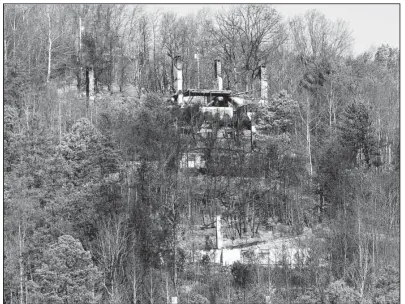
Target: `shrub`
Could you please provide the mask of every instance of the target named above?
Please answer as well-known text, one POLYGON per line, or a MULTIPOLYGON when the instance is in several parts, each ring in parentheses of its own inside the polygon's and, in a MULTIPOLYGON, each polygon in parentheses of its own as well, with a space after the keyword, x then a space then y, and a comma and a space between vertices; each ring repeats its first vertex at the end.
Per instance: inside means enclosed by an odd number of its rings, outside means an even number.
POLYGON ((199 294, 193 294, 190 299, 189 303, 192 304, 208 304, 210 303, 208 299, 205 297, 199 294))
POLYGON ((204 254, 206 255, 203 255, 201 262, 202 265, 205 266, 209 265, 210 263, 210 258, 208 254, 204 254))
POLYGON ((392 267, 387 267, 382 274, 377 277, 374 293, 373 300, 373 304, 389 304, 400 303, 399 300, 400 281, 399 270, 392 267))
POLYGON ((325 291, 327 299, 328 299, 327 303, 334 304, 356 304, 360 303, 360 297, 358 293, 354 289, 349 286, 342 280, 339 280, 332 282, 325 291))
POLYGON ((249 264, 243 264, 239 262, 235 262, 232 266, 231 271, 234 281, 236 285, 242 288, 245 288, 250 284, 254 283, 255 273, 255 269, 253 265, 249 264))
POLYGON ((205 250, 210 250, 214 248, 214 246, 213 242, 208 235, 206 235, 205 240, 205 250))
POLYGON ((294 304, 321 304, 322 302, 318 294, 313 291, 309 290, 304 294, 298 297, 293 303, 294 304))

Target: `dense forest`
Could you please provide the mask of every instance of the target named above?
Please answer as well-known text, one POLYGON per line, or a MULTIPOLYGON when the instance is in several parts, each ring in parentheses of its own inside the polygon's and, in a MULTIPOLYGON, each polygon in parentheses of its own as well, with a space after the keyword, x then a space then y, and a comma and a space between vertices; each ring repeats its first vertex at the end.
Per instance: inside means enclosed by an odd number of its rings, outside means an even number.
MULTIPOLYGON (((385 45, 355 56, 351 54, 351 29, 342 21, 332 21, 314 10, 288 19, 269 5, 236 5, 214 13, 206 8, 183 17, 172 12, 146 10, 144 5, 80 4, 49 5, 27 4, 4 4, 4 101, 3 105, 4 181, 4 242, 3 303, 170 303, 175 295, 180 303, 294 303, 298 304, 355 303, 386 304, 399 303, 399 50, 385 45), (214 137, 196 139, 194 130, 200 129, 206 118, 200 113, 198 104, 181 107, 169 99, 176 93, 174 62, 175 56, 182 56, 183 88, 215 89, 214 60, 222 61, 223 88, 252 101, 252 117, 242 116, 237 125, 254 125, 257 131, 247 145, 234 141, 224 144, 214 137), (217 214, 221 214, 225 238, 231 242, 266 241, 263 235, 273 235, 274 240, 295 239, 308 235, 301 245, 307 254, 294 265, 285 258, 273 265, 260 263, 254 256, 229 265, 216 264, 208 254, 195 258, 196 251, 214 249, 215 232, 201 236, 204 231, 213 231, 217 214), (182 159, 196 144, 201 149, 206 166, 197 170, 181 167, 182 159), (253 103, 260 95, 258 82, 261 66, 266 66, 269 98, 263 103, 253 103)), ((236 123, 217 121, 218 127, 234 127, 236 123)))

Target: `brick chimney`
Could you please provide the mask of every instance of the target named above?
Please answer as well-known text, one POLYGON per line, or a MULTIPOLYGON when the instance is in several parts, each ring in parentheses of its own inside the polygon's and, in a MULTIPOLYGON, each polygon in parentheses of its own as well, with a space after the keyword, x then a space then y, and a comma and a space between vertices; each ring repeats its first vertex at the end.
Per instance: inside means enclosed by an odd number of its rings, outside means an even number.
POLYGON ((265 65, 261 65, 260 70, 260 88, 261 92, 260 97, 262 100, 267 100, 268 98, 268 87, 267 74, 267 70, 265 65))
POLYGON ((221 61, 218 59, 216 59, 214 63, 215 72, 215 76, 217 83, 217 89, 219 90, 223 90, 223 83, 221 71, 221 61))
POLYGON ((222 249, 223 243, 223 239, 221 229, 221 215, 217 215, 216 218, 216 248, 218 249, 222 249))
POLYGON ((183 103, 183 97, 182 80, 183 82, 182 73, 182 68, 183 62, 182 64, 181 56, 175 56, 173 64, 174 64, 174 76, 176 84, 177 101, 179 105, 182 105, 183 103))

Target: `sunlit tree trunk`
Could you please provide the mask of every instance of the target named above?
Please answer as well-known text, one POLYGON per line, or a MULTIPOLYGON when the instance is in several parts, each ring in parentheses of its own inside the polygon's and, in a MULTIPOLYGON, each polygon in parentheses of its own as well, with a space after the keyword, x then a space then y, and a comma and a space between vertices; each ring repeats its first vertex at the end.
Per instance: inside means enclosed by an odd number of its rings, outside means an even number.
POLYGON ((310 124, 310 119, 311 115, 310 108, 310 104, 309 97, 307 97, 307 110, 306 127, 307 145, 308 149, 309 167, 310 175, 312 178, 313 172, 312 160, 311 149, 311 143, 310 124))
POLYGON ((8 45, 7 43, 7 39, 4 38, 4 77, 6 80, 8 71, 7 64, 8 59, 7 56, 7 49, 8 45))
POLYGON ((79 93, 81 89, 81 83, 83 71, 82 64, 82 57, 81 59, 82 53, 82 22, 81 13, 82 9, 80 4, 79 23, 79 41, 78 60, 79 68, 77 78, 77 86, 79 93))
POLYGON ((22 233, 21 228, 21 224, 20 222, 18 227, 19 237, 19 267, 20 275, 19 273, 20 289, 20 297, 19 295, 20 300, 20 304, 23 304, 24 302, 24 274, 23 255, 23 249, 24 245, 23 242, 24 242, 22 233))
POLYGON ((152 268, 150 271, 150 304, 154 304, 154 292, 153 283, 152 268))
POLYGON ((13 24, 13 61, 14 69, 18 68, 17 67, 16 49, 16 17, 17 19, 16 15, 14 15, 13 24))
POLYGON ((137 304, 137 281, 136 272, 136 268, 134 265, 133 274, 133 280, 132 284, 133 292, 133 304, 137 304))
MULTIPOLYGON (((173 268, 174 276, 173 274, 174 288, 177 296, 177 256, 176 251, 177 235, 176 231, 177 227, 177 224, 175 219, 173 221, 173 264, 173 268)), ((175 218, 176 211, 175 205, 174 198, 172 198, 172 210, 174 218, 175 218)))
POLYGON ((52 32, 51 23, 51 19, 49 6, 47 6, 48 27, 48 61, 47 78, 47 82, 48 84, 50 80, 51 66, 51 59, 52 49, 52 45, 51 30, 52 32))
POLYGON ((169 292, 169 275, 167 270, 166 273, 166 304, 169 304, 170 303, 169 292))
POLYGON ((329 125, 331 129, 332 126, 332 120, 333 112, 332 114, 333 104, 333 82, 331 82, 331 84, 329 96, 329 125))
POLYGON ((61 144, 62 136, 62 123, 61 106, 61 98, 58 98, 59 102, 58 103, 58 112, 59 128, 59 145, 61 144))

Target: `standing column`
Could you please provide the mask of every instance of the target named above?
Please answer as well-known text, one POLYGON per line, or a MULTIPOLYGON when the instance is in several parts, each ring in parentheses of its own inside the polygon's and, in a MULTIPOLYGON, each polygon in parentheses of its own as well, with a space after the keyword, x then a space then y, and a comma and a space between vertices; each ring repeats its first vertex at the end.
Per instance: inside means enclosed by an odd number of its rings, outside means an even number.
POLYGON ((176 84, 177 100, 178 104, 181 105, 183 104, 183 99, 182 80, 183 82, 182 75, 182 63, 181 56, 176 56, 174 59, 174 70, 175 76, 174 74, 176 84))
POLYGON ((223 83, 221 71, 221 61, 218 59, 216 59, 214 63, 215 69, 215 76, 217 83, 217 89, 219 90, 223 90, 223 83))
POLYGON ((216 248, 218 249, 222 249, 223 241, 222 233, 221 232, 221 215, 217 215, 216 218, 216 248))
POLYGON ((197 62, 197 88, 200 89, 200 57, 199 53, 196 53, 195 56, 195 58, 197 62))
POLYGON ((263 100, 267 100, 268 98, 268 89, 267 74, 267 70, 265 65, 261 65, 260 70, 260 85, 261 93, 260 98, 263 100))

